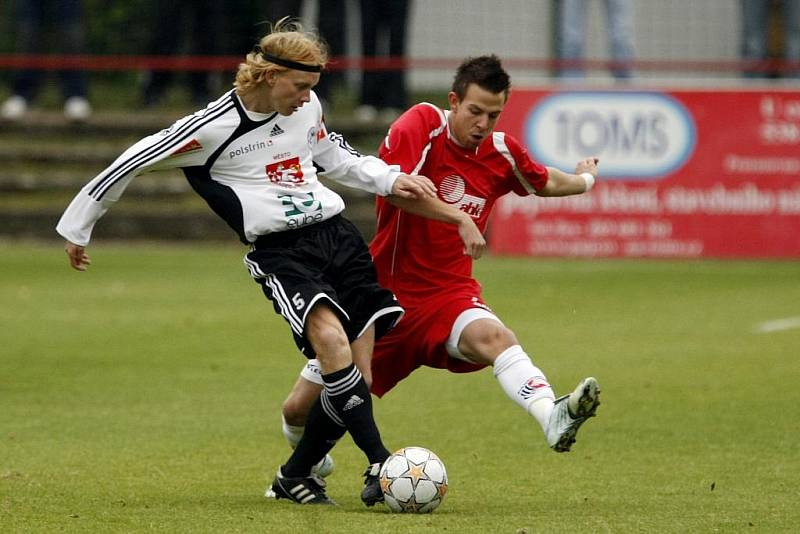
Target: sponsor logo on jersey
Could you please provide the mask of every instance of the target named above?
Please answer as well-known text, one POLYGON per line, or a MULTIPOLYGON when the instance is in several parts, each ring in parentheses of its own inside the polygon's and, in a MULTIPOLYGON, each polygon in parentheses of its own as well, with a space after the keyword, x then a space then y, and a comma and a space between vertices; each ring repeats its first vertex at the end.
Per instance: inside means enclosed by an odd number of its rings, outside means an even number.
POLYGON ((438 190, 439 195, 444 202, 454 205, 474 218, 479 218, 483 211, 486 203, 486 199, 465 193, 466 185, 464 179, 457 175, 449 175, 444 178, 439 185, 438 190))
POLYGON ((304 226, 322 221, 323 217, 322 208, 322 203, 314 197, 314 193, 308 193, 305 198, 287 194, 278 196, 284 206, 288 208, 284 213, 287 218, 287 229, 295 229, 304 226))
POLYGON ((275 124, 271 130, 269 134, 269 137, 274 137, 280 135, 284 133, 284 130, 277 124, 275 124))
POLYGON ((310 127, 307 133, 307 142, 309 146, 312 146, 327 136, 327 133, 323 122, 321 122, 316 126, 310 127))
POLYGON ((268 180, 273 183, 279 183, 295 185, 304 183, 304 176, 300 162, 299 157, 294 157, 266 165, 266 172, 268 180))
POLYGON ((233 148, 229 151, 228 155, 229 159, 233 159, 237 157, 249 154, 258 150, 262 150, 267 148, 273 144, 272 139, 267 141, 261 141, 254 143, 250 143, 233 148))
POLYGON ((517 394, 524 399, 528 399, 534 395, 538 389, 551 387, 549 383, 542 377, 532 377, 518 390, 517 394))
POLYGON ((192 140, 181 147, 171 154, 174 156, 186 153, 197 151, 203 149, 203 147, 196 139, 192 139, 192 140))

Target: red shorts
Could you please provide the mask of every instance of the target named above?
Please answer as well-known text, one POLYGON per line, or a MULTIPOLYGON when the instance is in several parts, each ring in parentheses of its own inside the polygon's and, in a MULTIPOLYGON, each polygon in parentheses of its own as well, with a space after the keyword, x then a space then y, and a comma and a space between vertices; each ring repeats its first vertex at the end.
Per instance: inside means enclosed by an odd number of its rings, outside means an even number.
POLYGON ((438 295, 428 300, 421 306, 412 307, 404 306, 406 313, 393 329, 376 343, 372 360, 372 372, 373 376, 372 391, 378 398, 382 396, 416 369, 421 366, 443 369, 458 373, 471 372, 483 369, 485 365, 473 364, 450 356, 445 348, 454 323, 461 313, 472 308, 487 308, 478 294, 466 291, 458 293, 449 293, 438 295))

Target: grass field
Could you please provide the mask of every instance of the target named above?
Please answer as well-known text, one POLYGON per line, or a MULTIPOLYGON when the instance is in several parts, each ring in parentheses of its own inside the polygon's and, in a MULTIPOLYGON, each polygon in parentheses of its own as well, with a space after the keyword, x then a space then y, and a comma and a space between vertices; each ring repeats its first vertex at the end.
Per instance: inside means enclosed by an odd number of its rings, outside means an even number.
POLYGON ((448 467, 451 491, 440 509, 428 516, 391 515, 383 508, 367 509, 357 500, 365 461, 348 437, 334 449, 338 469, 329 480, 329 493, 341 506, 321 509, 264 500, 260 495, 288 452, 279 429, 279 404, 302 364, 286 328, 248 277, 239 247, 97 243, 90 250, 94 263, 88 273, 72 272, 58 243, 40 246, 4 241, 0 258, 0 532, 475 532, 796 532, 800 525, 800 422, 800 328, 759 329, 764 322, 800 316, 800 262, 567 261, 484 258, 476 265, 488 302, 513 330, 561 394, 588 373, 598 377, 604 389, 599 416, 584 427, 571 454, 549 452, 535 423, 501 393, 489 371, 462 376, 422 369, 376 404, 376 415, 388 446, 424 445, 439 453, 448 467))

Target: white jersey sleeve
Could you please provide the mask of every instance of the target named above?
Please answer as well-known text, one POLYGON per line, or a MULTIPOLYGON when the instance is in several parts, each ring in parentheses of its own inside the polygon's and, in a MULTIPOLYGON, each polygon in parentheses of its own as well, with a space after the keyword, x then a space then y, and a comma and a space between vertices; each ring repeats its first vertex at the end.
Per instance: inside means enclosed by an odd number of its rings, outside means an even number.
POLYGON ((375 156, 362 155, 352 148, 342 136, 335 132, 326 133, 323 124, 320 131, 326 135, 315 144, 313 154, 314 162, 320 166, 325 176, 347 186, 384 196, 390 195, 395 181, 401 173, 399 166, 391 166, 375 156))
POLYGON ((142 139, 126 150, 109 166, 87 183, 71 202, 57 224, 56 229, 61 236, 77 245, 85 246, 89 243, 94 225, 120 197, 134 177, 148 172, 195 165, 205 160, 213 146, 202 138, 202 126, 232 108, 229 97, 223 97, 203 110, 176 121, 171 127, 142 139))

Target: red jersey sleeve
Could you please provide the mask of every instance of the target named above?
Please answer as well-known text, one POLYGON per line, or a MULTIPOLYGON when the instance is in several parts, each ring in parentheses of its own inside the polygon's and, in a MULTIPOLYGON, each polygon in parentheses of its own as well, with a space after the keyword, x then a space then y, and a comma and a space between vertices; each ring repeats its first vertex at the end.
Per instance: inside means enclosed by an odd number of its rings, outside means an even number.
POLYGON ((510 185, 512 191, 521 196, 532 194, 540 190, 548 183, 548 172, 546 167, 540 163, 530 158, 526 149, 514 138, 502 132, 494 132, 493 137, 494 145, 497 150, 508 162, 511 166, 510 185))
POLYGON ((427 103, 421 103, 412 107, 394 122, 379 149, 379 157, 390 165, 399 165, 403 172, 409 174, 416 174, 424 163, 432 139, 446 129, 446 122, 444 114, 438 107, 427 103))

